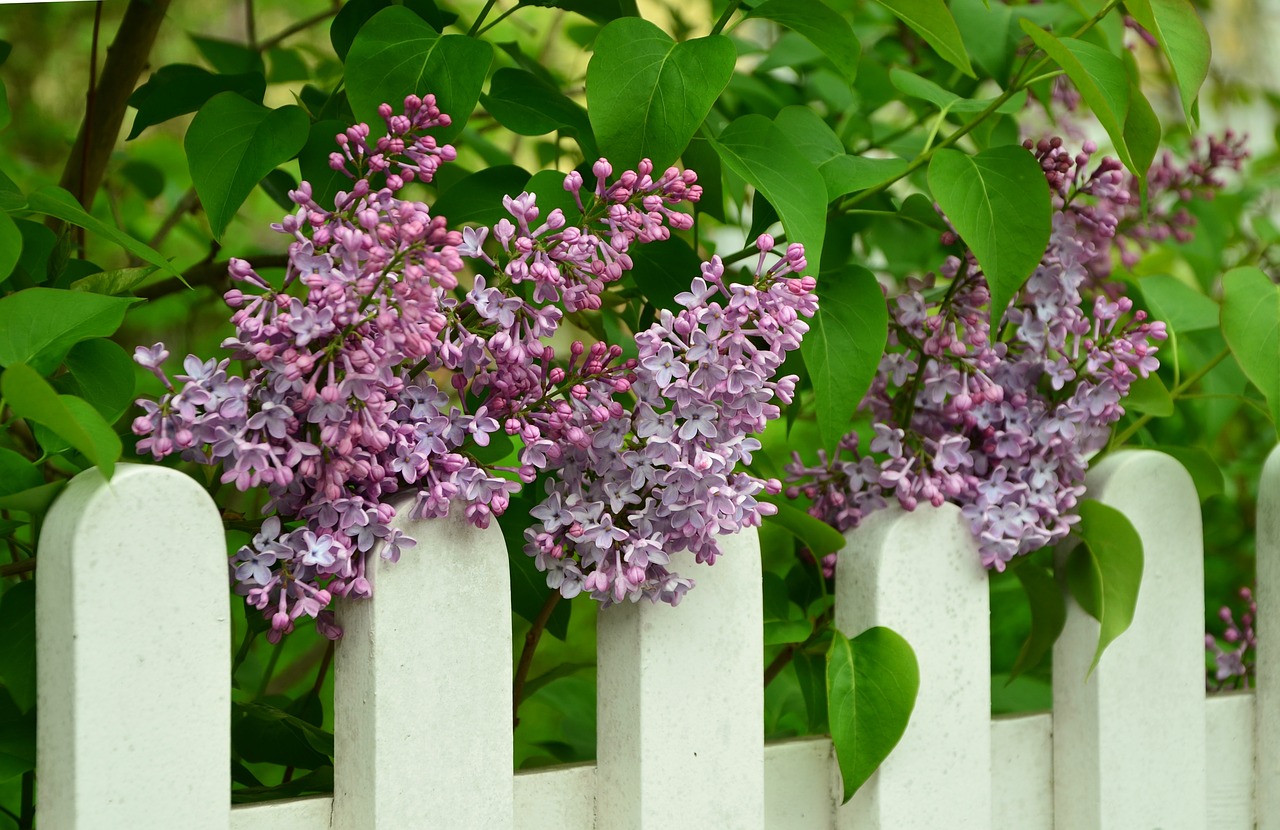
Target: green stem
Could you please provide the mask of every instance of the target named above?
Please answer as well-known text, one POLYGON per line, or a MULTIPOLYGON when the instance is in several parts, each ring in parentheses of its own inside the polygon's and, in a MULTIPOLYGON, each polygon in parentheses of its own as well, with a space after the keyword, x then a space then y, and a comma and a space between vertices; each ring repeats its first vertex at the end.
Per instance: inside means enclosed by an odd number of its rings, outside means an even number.
POLYGON ((526 635, 513 683, 513 728, 519 725, 518 711, 523 697, 525 684, 539 640, 551 616, 561 599, 559 590, 551 590, 526 635))
MULTIPOLYGON (((1223 349, 1220 353, 1174 388, 1170 393, 1171 398, 1176 401, 1190 388, 1230 355, 1230 349, 1223 349)), ((1112 439, 1111 446, 1121 446, 1135 434, 1154 417, 1148 413, 1141 416, 1122 432, 1112 439)))
POLYGON ((283 650, 281 643, 277 643, 273 648, 271 656, 265 669, 255 697, 255 699, 262 699, 265 695, 276 666, 283 650))
POLYGON ((480 28, 487 16, 498 0, 488 0, 480 12, 478 16, 468 32, 468 37, 475 37, 480 30, 480 28))
POLYGON ((712 35, 720 34, 732 16, 741 5, 742 0, 731 0, 723 13, 713 26, 710 33, 712 35))
POLYGON ((516 5, 502 13, 489 24, 480 30, 476 35, 478 37, 493 28, 521 7, 522 6, 516 5))
POLYGON ((251 627, 246 629, 245 635, 233 659, 232 676, 247 657, 250 647, 256 636, 255 630, 251 627))

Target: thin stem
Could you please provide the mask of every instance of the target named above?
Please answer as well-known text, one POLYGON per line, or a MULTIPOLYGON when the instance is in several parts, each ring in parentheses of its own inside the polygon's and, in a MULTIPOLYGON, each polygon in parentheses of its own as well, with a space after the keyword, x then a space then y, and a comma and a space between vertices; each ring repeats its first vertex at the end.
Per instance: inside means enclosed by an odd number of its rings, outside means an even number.
POLYGON ((475 21, 467 33, 469 37, 475 37, 478 33, 482 24, 489 13, 498 0, 487 0, 485 6, 483 7, 475 21))
POLYGON ((12 576, 34 572, 36 568, 37 559, 33 557, 8 565, 0 566, 0 578, 6 578, 12 576))
POLYGON ((712 35, 720 34, 732 16, 741 5, 742 0, 731 0, 723 13, 713 26, 710 33, 712 35))
POLYGON ((245 0, 246 33, 248 42, 248 46, 252 49, 256 49, 257 36, 256 35, 256 24, 254 6, 253 0, 245 0))
POLYGON ((260 54, 278 45, 286 39, 307 29, 337 14, 340 8, 340 3, 335 0, 330 8, 295 23, 257 45, 256 49, 260 54))
POLYGON ((526 635, 513 683, 513 728, 519 725, 518 711, 523 698, 524 688, 538 643, 545 628, 561 597, 559 590, 552 590, 534 620, 529 631, 526 635))
MULTIPOLYGON (((1190 388, 1230 355, 1230 349, 1223 349, 1220 353, 1174 388, 1170 393, 1171 398, 1176 401, 1190 388)), ((1135 434, 1154 417, 1148 412, 1139 418, 1111 441, 1111 446, 1121 446, 1135 434)))
POLYGON ((485 33, 500 23, 509 16, 520 8, 522 6, 516 5, 502 13, 489 24, 479 31, 476 35, 477 37, 485 33))
POLYGON ((0 812, 8 816, 15 822, 20 822, 20 816, 2 804, 0 804, 0 812))
POLYGON ((791 663, 798 649, 798 644, 792 643, 786 645, 768 666, 765 670, 763 678, 763 685, 767 688, 774 679, 791 663))
POLYGON ((193 186, 187 190, 164 219, 159 227, 148 243, 150 247, 155 248, 159 246, 185 215, 193 211, 200 204, 196 190, 193 186))
POLYGON ((251 626, 246 629, 245 635, 233 659, 233 665, 232 672, 233 676, 237 670, 246 658, 257 633, 251 626))
POLYGON ((281 643, 276 643, 274 646, 256 693, 255 699, 260 699, 264 697, 277 664, 283 650, 281 643))

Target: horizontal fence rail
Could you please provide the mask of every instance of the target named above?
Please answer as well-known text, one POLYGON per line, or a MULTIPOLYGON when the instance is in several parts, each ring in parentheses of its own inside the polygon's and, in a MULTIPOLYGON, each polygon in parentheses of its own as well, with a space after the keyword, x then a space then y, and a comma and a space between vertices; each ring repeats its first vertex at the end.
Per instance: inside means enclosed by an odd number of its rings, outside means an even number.
POLYGON ((910 830, 914 828, 1196 830, 1204 827, 1280 829, 1280 752, 1254 752, 1280 738, 1280 660, 1268 665, 1267 632, 1280 629, 1280 460, 1268 463, 1259 501, 1260 693, 1204 696, 1202 543, 1197 493, 1181 465, 1158 452, 1128 451, 1105 458, 1090 474, 1090 495, 1125 512, 1142 538, 1146 557, 1135 622, 1089 673, 1099 625, 1073 605, 1055 654, 1053 713, 991 718, 988 586, 971 537, 956 507, 881 510, 850 535, 837 569, 835 621, 851 637, 873 624, 893 627, 915 647, 922 677, 915 712, 897 749, 846 806, 839 805, 840 779, 828 738, 763 743, 761 560, 754 531, 723 540, 725 552, 678 608, 622 604, 598 616, 598 762, 512 774, 511 621, 506 553, 500 531, 473 529, 460 518, 397 522, 420 543, 393 566, 373 556, 374 600, 339 604, 345 635, 335 655, 335 796, 231 807, 230 803, 230 602, 224 538, 216 508, 197 483, 165 468, 122 465, 108 484, 93 470, 78 476, 52 509, 42 535, 37 586, 39 819, 42 830, 203 830, 384 830, 406 828, 609 830, 628 828, 731 828, 735 830, 910 830))

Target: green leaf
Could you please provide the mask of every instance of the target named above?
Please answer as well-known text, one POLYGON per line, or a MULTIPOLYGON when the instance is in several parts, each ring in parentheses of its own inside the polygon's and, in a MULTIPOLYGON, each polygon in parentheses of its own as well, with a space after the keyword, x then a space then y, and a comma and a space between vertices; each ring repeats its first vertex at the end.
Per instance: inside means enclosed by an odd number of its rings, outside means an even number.
POLYGON ((955 20, 943 0, 877 0, 920 35, 941 57, 970 77, 975 77, 968 55, 955 20))
POLYGON ((1155 319, 1165 322, 1168 327, 1178 334, 1218 328, 1221 309, 1217 303, 1194 287, 1172 276, 1160 274, 1141 278, 1139 284, 1147 308, 1155 319))
POLYGON ((1052 647, 1063 630, 1066 618, 1066 609, 1061 590, 1051 572, 1029 561, 1018 562, 1012 570, 1025 591, 1031 610, 1031 630, 1021 647, 1009 677, 1010 683, 1025 671, 1037 666, 1052 647))
POLYGON ((1212 497, 1225 492, 1225 480, 1221 469, 1210 453, 1199 447, 1156 445, 1149 448, 1166 454, 1179 461, 1189 473, 1196 488, 1199 500, 1203 503, 1212 497))
POLYGON ((141 267, 117 269, 109 271, 102 271, 73 281, 68 287, 70 291, 113 296, 128 294, 138 287, 157 269, 154 265, 141 267))
POLYGON ((1169 391, 1159 376, 1153 373, 1146 378, 1139 378, 1132 383, 1129 393, 1123 400, 1123 404, 1126 409, 1159 417, 1168 417, 1174 413, 1174 403, 1169 391))
POLYGON ((47 511, 56 497, 66 485, 67 481, 55 481, 7 495, 0 496, 0 509, 25 512, 31 514, 41 514, 47 511))
POLYGON ((1092 499, 1084 499, 1079 504, 1080 522, 1074 531, 1083 543, 1073 551, 1068 562, 1068 583, 1079 605, 1100 623, 1099 643, 1089 672, 1095 668, 1106 647, 1128 628, 1134 616, 1143 570, 1143 548, 1141 538, 1124 514, 1114 508, 1092 499))
POLYGON ((92 232, 118 245, 140 259, 153 264, 168 274, 186 283, 181 274, 172 263, 158 252, 116 228, 86 213, 70 193, 58 187, 44 186, 28 195, 27 208, 34 212, 54 217, 92 232))
POLYGON ((1151 168, 1162 139, 1162 129, 1157 115, 1138 85, 1138 70, 1135 65, 1130 81, 1130 107, 1124 123, 1124 140, 1130 154, 1132 163, 1134 169, 1144 171, 1138 178, 1140 198, 1145 208, 1147 197, 1147 173, 1151 168))
POLYGON ((457 20, 457 14, 440 10, 432 0, 408 0, 402 3, 393 3, 393 0, 347 0, 330 25, 330 41, 339 60, 345 61, 356 35, 365 23, 378 12, 393 5, 402 5, 415 14, 438 32, 457 20))
MULTIPOLYGON (((512 498, 508 508, 498 519, 507 548, 511 587, 512 611, 531 624, 538 616, 551 591, 547 584, 546 574, 537 570, 534 558, 524 552, 524 530, 534 521, 528 511, 535 506, 532 499, 522 493, 512 498)), ((570 603, 562 600, 558 602, 547 623, 546 631, 563 642, 566 638, 571 614, 570 603)))
POLYGON ((0 782, 6 781, 24 773, 35 769, 36 755, 36 716, 34 710, 23 714, 8 694, 0 686, 0 782))
POLYGON ((855 79, 862 46, 847 19, 819 0, 767 0, 748 13, 747 17, 769 19, 790 29, 803 36, 826 55, 850 83, 855 79))
POLYGON ((846 154, 829 160, 819 167, 819 172, 826 184, 829 201, 847 194, 866 189, 901 176, 907 169, 908 163, 902 159, 868 158, 846 154))
POLYGON ((0 377, 0 395, 4 396, 15 415, 46 427, 65 440, 98 467, 108 479, 113 475, 115 463, 122 451, 120 439, 97 411, 83 399, 69 395, 59 395, 35 370, 23 363, 8 368, 0 377))
POLYGON ((49 374, 60 364, 70 348, 78 341, 112 335, 122 323, 126 309, 137 300, 132 298, 118 298, 83 292, 38 287, 28 289, 0 298, 0 367, 26 363, 42 374, 49 374))
POLYGON ((39 486, 44 482, 43 474, 37 466, 15 451, 0 447, 0 496, 5 496, 39 486))
POLYGON ((642 158, 650 158, 656 170, 662 170, 679 157, 732 76, 737 52, 728 37, 717 35, 677 43, 658 27, 641 19, 627 17, 610 22, 599 32, 587 72, 588 113, 600 149, 617 170, 633 168, 642 158))
POLYGON ((11 275, 21 256, 23 241, 22 235, 19 229, 7 212, 0 211, 0 283, 2 283, 11 275))
POLYGON ((271 83, 285 83, 297 81, 306 81, 310 79, 311 73, 305 60, 299 50, 279 47, 273 47, 267 51, 270 67, 268 74, 268 78, 271 83))
POLYGON ((0 677, 21 712, 26 713, 32 710, 36 702, 35 586, 35 582, 28 580, 17 584, 7 590, 0 599, 0 677))
POLYGON ((169 64, 154 72, 148 81, 133 92, 127 103, 138 110, 126 140, 133 140, 146 128, 185 114, 195 112, 213 96, 222 92, 235 92, 252 101, 260 103, 265 95, 266 82, 261 74, 254 72, 226 75, 217 75, 197 66, 182 64, 169 64))
POLYGON ((338 120, 321 120, 311 125, 306 143, 297 156, 301 178, 312 185, 312 198, 322 207, 328 209, 334 207, 336 194, 350 190, 352 180, 340 172, 332 169, 329 164, 330 155, 338 150, 335 137, 346 130, 347 125, 338 120))
POLYGON ((791 505, 784 499, 763 495, 759 498, 774 505, 778 509, 776 514, 765 517, 764 521, 781 527, 798 539, 817 557, 821 557, 844 548, 846 541, 844 535, 826 523, 791 505))
POLYGON ((445 216, 451 228, 467 223, 491 226, 503 218, 510 218, 510 214, 502 205, 503 196, 517 196, 524 190, 530 179, 530 173, 515 165, 500 165, 485 168, 460 180, 442 193, 432 207, 432 215, 445 216))
POLYGON ((1039 164, 1027 150, 1017 144, 990 148, 973 156, 951 149, 938 150, 929 166, 928 180, 931 191, 956 230, 977 259, 985 274, 990 288, 993 326, 1002 317, 1009 303, 1043 257, 1051 230, 1051 204, 1049 191, 1039 164))
POLYGON ((775 126, 790 138, 802 155, 817 168, 826 185, 828 202, 840 196, 870 187, 901 174, 907 168, 907 162, 900 159, 884 159, 866 158, 848 154, 833 130, 810 107, 790 106, 781 110, 774 120, 775 126))
POLYGON ((65 363, 70 377, 74 380, 76 388, 75 393, 90 403, 103 417, 107 422, 112 423, 127 411, 133 402, 135 386, 134 363, 128 353, 120 346, 108 339, 89 339, 76 344, 66 355, 65 363))
POLYGON ((245 761, 271 763, 305 769, 315 769, 331 763, 334 752, 334 736, 279 708, 263 703, 248 703, 232 702, 232 740, 236 752, 245 761))
POLYGON ((190 34, 190 38, 202 55, 218 72, 226 74, 255 73, 265 75, 265 67, 261 55, 255 50, 242 43, 190 34))
POLYGON ((8 126, 11 121, 12 114, 8 98, 7 90, 2 80, 0 80, 0 131, 8 126))
POLYGON ((827 696, 831 735, 843 784, 842 802, 847 802, 891 752, 905 731, 919 689, 919 669, 913 650, 901 636, 886 627, 872 627, 851 640, 835 630, 827 658, 827 696))
POLYGON ((445 143, 461 134, 477 101, 492 59, 492 48, 488 42, 453 34, 441 36, 418 15, 403 7, 392 6, 377 13, 360 29, 345 60, 347 94, 357 119, 372 124, 382 124, 377 108, 384 102, 399 112, 406 96, 434 94, 440 110, 451 117, 451 125, 432 130, 438 142, 445 143))
POLYGON ((127 162, 120 167, 120 174, 128 181, 148 200, 156 198, 164 191, 165 181, 165 173, 160 167, 150 162, 135 159, 127 162))
POLYGON ((1126 0, 1125 7, 1136 21, 1154 36, 1168 59, 1178 88, 1186 120, 1193 130, 1198 121, 1193 108, 1201 86, 1208 75, 1211 57, 1211 45, 1209 36, 1197 11, 1189 0, 1126 0))
POLYGON ((1103 47, 1073 38, 1057 38, 1027 19, 1021 19, 1020 24, 1036 45, 1063 69, 1110 137, 1121 160, 1144 186, 1148 169, 1137 165, 1129 150, 1125 136, 1125 125, 1130 106, 1130 81, 1122 60, 1103 47))
POLYGON ((1222 278, 1223 292, 1221 323, 1222 332, 1233 355, 1246 376, 1266 397, 1274 423, 1280 423, 1280 289, 1257 267, 1244 267, 1231 270, 1222 278))
POLYGON ((802 698, 805 704, 809 734, 821 734, 828 733, 827 701, 825 675, 825 657, 800 651, 794 655, 792 661, 802 698))
POLYGON ((674 236, 658 244, 633 245, 628 252, 633 262, 633 267, 627 278, 634 282, 655 309, 678 309, 674 298, 677 294, 688 291, 692 280, 699 273, 702 261, 690 246, 683 239, 674 236))
MULTIPOLYGON (((1014 9, 1003 3, 991 3, 986 0, 952 0, 950 7, 973 62, 1003 86, 1011 74, 1013 60, 1021 33, 1013 23, 1014 9)), ((1025 10, 1027 6, 1018 6, 1019 11, 1025 10)))
POLYGON ((518 6, 531 6, 549 8, 558 8, 574 12, 602 24, 630 14, 635 15, 634 3, 629 4, 622 0, 519 0, 518 6), (631 8, 630 12, 625 8, 628 4, 631 8))
POLYGON ((17 185, 7 174, 0 170, 0 211, 15 211, 23 209, 26 204, 26 199, 21 190, 17 185))
POLYGON ((712 143, 724 164, 758 190, 777 211, 790 241, 803 243, 810 261, 816 262, 821 253, 826 223, 826 185, 816 168, 799 151, 784 132, 763 115, 751 114, 742 117, 729 124, 712 143))
MULTIPOLYGON (((250 804, 296 798, 314 795, 327 795, 334 792, 334 770, 332 765, 327 764, 303 775, 297 776, 286 782, 272 786, 262 785, 231 789, 231 804, 250 804)), ((233 770, 237 762, 233 758, 233 770)))
POLYGON ((837 276, 818 280, 819 309, 801 343, 801 353, 815 390, 815 414, 823 446, 833 453, 840 438, 848 432, 854 413, 874 378, 886 342, 888 319, 886 304, 879 284, 871 272, 858 266, 850 266, 837 276))
POLYGON ((214 237, 219 240, 237 211, 258 183, 280 164, 294 157, 305 144, 308 136, 308 117, 300 107, 290 105, 272 110, 254 103, 235 93, 227 92, 216 95, 202 106, 187 131, 185 145, 193 183, 208 217, 214 237))
POLYGON ((763 633, 764 645, 769 646, 803 643, 807 640, 813 629, 812 623, 807 620, 765 620, 763 626, 763 633))
POLYGON ((481 95, 481 102, 499 123, 518 135, 536 136, 559 131, 577 140, 586 159, 593 160, 599 156, 591 124, 586 111, 548 82, 530 72, 521 69, 503 68, 496 71, 491 79, 488 95, 481 95))
MULTIPOLYGON (((966 99, 921 76, 894 67, 889 73, 891 81, 895 87, 908 96, 928 101, 949 112, 958 113, 978 113, 987 109, 997 99, 966 99)), ((1025 108, 1027 92, 1023 90, 1012 96, 994 111, 1007 114, 1019 112, 1025 108)))

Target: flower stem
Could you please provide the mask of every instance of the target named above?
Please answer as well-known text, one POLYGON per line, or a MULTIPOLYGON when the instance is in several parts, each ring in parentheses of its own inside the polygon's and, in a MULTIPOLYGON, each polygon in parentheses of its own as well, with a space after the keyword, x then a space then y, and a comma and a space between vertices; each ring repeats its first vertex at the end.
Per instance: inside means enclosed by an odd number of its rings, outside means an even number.
POLYGON ((720 34, 732 16, 737 10, 741 4, 742 0, 731 0, 723 13, 713 26, 710 33, 712 35, 720 34))
MULTIPOLYGON (((1230 349, 1223 349, 1220 353, 1174 388, 1170 393, 1171 398, 1176 401, 1190 388, 1230 355, 1230 349)), ((1121 446, 1135 434, 1154 417, 1149 413, 1145 413, 1111 441, 1111 447, 1121 446)))
POLYGON ((538 643, 545 628, 561 597, 559 590, 552 590, 537 615, 526 635, 518 665, 515 673, 513 687, 513 728, 519 725, 518 711, 522 700, 524 688, 538 643))
POLYGON ((475 21, 467 33, 469 37, 475 37, 478 33, 485 19, 498 0, 488 0, 481 10, 475 21))

